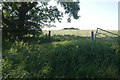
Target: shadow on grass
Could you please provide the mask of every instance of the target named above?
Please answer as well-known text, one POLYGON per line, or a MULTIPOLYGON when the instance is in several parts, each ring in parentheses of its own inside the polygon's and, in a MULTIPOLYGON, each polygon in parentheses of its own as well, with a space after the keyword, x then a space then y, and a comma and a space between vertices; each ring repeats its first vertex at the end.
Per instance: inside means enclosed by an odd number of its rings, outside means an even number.
POLYGON ((116 54, 116 49, 113 49, 110 44, 99 41, 91 41, 89 37, 82 37, 71 35, 66 35, 62 36, 58 35, 59 36, 52 36, 50 41, 45 37, 39 40, 41 40, 41 42, 38 42, 34 43, 34 41, 29 41, 32 43, 27 43, 21 42, 13 43, 11 47, 6 52, 10 53, 15 52, 19 54, 15 56, 11 56, 4 58, 3 65, 3 77, 10 77, 17 78, 15 77, 24 78, 28 77, 33 78, 56 78, 54 77, 61 78, 74 78, 78 77, 79 78, 84 77, 89 78, 94 77, 103 78, 116 78, 117 74, 116 54))

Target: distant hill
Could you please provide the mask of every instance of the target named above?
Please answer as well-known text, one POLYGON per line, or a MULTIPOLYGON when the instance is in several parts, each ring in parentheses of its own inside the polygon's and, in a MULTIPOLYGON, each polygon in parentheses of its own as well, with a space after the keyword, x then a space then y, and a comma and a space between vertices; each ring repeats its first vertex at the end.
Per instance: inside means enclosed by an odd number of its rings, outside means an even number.
POLYGON ((79 28, 75 28, 71 27, 72 28, 63 28, 63 30, 79 30, 79 28))

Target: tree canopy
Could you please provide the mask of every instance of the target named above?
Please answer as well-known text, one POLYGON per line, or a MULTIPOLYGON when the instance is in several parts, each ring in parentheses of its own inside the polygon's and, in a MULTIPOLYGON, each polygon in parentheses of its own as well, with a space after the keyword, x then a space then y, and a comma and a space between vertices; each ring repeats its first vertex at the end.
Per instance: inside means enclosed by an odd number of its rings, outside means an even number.
MULTIPOLYGON (((39 33, 38 32, 42 31, 41 28, 45 26, 43 25, 48 25, 52 23, 50 22, 54 22, 54 24, 56 20, 60 22, 61 22, 63 15, 64 15, 63 12, 59 11, 60 10, 56 7, 58 6, 48 6, 48 2, 3 2, 2 5, 2 19, 3 29, 2 27, 3 33, 3 39, 7 39, 12 40, 19 39, 19 40, 23 39, 24 36, 28 34, 33 34, 31 35, 36 36, 34 35, 39 33)), ((79 18, 78 13, 79 9, 80 10, 79 6, 79 2, 58 2, 58 4, 62 5, 64 7, 66 15, 67 14, 69 14, 69 17, 73 16, 73 18, 77 19, 79 18)))

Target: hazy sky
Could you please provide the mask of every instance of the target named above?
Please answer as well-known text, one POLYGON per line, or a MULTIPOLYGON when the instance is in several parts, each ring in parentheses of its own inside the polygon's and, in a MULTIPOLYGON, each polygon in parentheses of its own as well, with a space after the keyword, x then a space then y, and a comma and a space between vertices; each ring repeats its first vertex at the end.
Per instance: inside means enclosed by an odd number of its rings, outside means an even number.
MULTIPOLYGON (((71 23, 67 23, 66 19, 67 21, 67 18, 65 17, 63 18, 62 23, 57 22, 54 24, 58 27, 54 28, 53 27, 51 28, 43 28, 46 29, 63 29, 65 27, 73 27, 81 29, 97 29, 97 27, 104 29, 111 30, 117 30, 118 28, 118 1, 120 0, 80 0, 80 9, 79 14, 81 17, 80 16, 79 20, 72 19, 71 23)), ((56 5, 54 1, 51 1, 50 4, 55 5, 56 5)), ((64 9, 60 7, 59 7, 62 11, 64 9)))

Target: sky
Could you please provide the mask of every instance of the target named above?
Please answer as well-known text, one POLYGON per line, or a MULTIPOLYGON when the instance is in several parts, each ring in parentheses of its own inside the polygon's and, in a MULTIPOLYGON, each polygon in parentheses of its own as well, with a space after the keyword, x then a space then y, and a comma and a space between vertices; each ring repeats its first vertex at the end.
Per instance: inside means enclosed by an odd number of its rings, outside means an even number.
MULTIPOLYGON (((57 22, 53 24, 57 26, 55 27, 48 28, 46 27, 42 29, 52 30, 50 29, 55 30, 62 29, 66 27, 73 27, 78 28, 82 30, 89 30, 87 29, 91 30, 90 29, 94 30, 92 29, 96 30, 97 28, 101 28, 107 30, 118 30, 118 4, 119 0, 80 0, 80 10, 78 14, 81 16, 78 20, 76 20, 72 18, 71 23, 67 23, 67 18, 65 15, 61 23, 57 22)), ((48 3, 51 5, 58 5, 52 0, 48 3)), ((64 9, 60 6, 57 7, 62 11, 64 9)))

